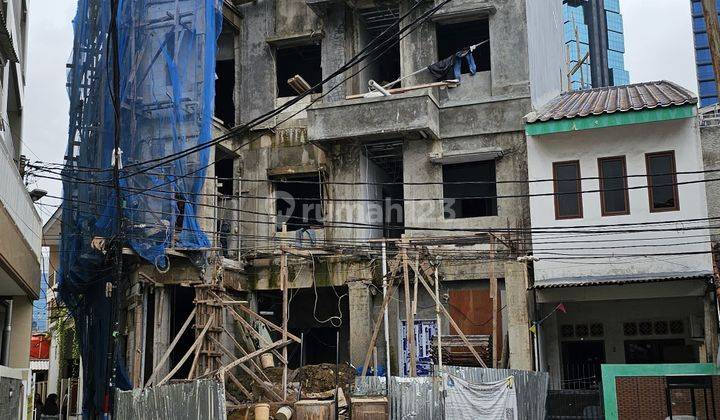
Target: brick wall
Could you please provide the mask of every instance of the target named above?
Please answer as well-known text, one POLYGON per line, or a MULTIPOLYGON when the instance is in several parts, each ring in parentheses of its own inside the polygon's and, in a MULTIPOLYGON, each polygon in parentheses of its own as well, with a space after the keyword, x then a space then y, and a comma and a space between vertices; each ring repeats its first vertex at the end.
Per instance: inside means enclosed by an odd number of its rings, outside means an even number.
MULTIPOLYGON (((663 420, 668 416, 665 389, 665 377, 620 377, 616 379, 618 410, 619 420, 663 420)), ((691 415, 691 396, 689 390, 673 390, 671 399, 673 403, 673 415, 691 415)), ((702 390, 694 390, 698 419, 714 418, 712 409, 711 394, 708 389, 707 393, 707 400, 710 417, 705 414, 705 398, 702 390)), ((720 377, 713 377, 713 386, 715 401, 715 412, 720 416, 720 377)))

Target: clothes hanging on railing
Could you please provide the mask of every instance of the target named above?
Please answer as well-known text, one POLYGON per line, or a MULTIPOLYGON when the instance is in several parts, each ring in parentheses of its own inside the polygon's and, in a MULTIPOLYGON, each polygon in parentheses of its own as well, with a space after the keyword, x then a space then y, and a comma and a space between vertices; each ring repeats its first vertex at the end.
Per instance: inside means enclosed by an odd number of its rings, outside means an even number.
POLYGON ((471 76, 476 74, 476 66, 473 55, 474 49, 488 41, 487 40, 463 49, 450 56, 427 67, 429 71, 437 81, 453 79, 459 82, 461 79, 461 69, 463 57, 467 61, 471 76))

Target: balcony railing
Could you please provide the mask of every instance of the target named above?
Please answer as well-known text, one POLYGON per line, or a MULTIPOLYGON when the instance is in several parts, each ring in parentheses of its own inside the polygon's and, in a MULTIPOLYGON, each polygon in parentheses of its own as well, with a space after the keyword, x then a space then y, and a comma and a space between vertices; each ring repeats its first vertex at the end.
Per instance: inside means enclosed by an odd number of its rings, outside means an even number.
POLYGON ((36 256, 39 261, 40 257, 42 244, 41 238, 42 222, 39 216, 20 176, 16 165, 13 161, 8 151, 4 142, 0 140, 0 176, 3 181, 0 184, 0 202, 7 211, 20 232, 36 256))

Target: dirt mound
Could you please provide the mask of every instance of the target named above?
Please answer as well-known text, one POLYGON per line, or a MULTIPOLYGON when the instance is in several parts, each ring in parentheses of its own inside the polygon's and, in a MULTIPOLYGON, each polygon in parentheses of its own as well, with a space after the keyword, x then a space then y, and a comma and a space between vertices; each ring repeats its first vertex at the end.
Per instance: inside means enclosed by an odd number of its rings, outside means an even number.
MULTIPOLYGON (((308 365, 298 369, 295 373, 295 381, 299 381, 302 387, 303 393, 318 393, 334 389, 335 385, 335 364, 320 364, 318 365, 308 365)), ((338 383, 347 394, 350 384, 354 383, 354 379, 356 374, 355 370, 347 364, 341 364, 339 367, 339 374, 338 383)))

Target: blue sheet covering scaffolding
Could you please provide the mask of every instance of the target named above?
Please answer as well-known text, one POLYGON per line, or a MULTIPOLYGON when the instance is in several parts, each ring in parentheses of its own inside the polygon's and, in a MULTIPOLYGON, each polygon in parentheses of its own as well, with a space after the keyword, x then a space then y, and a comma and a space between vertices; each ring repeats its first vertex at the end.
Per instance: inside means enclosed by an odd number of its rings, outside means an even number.
MULTIPOLYGON (((118 27, 120 79, 120 109, 113 108, 111 74, 112 63, 108 56, 108 30, 112 12, 111 2, 106 0, 78 0, 73 54, 68 73, 70 108, 69 136, 63 175, 61 262, 58 280, 60 296, 73 315, 80 342, 84 380, 83 409, 86 416, 96 416, 105 404, 111 308, 105 289, 114 272, 110 253, 104 253, 100 245, 121 237, 142 258, 162 268, 167 264, 166 251, 169 247, 201 252, 211 246, 195 217, 210 151, 206 148, 156 167, 148 161, 175 154, 210 141, 214 94, 216 42, 222 25, 221 0, 119 0, 118 27), (114 112, 119 112, 122 158, 122 215, 117 215, 112 181, 114 112), (122 219, 122 232, 116 232, 117 217, 122 219)), ((116 384, 120 387, 130 386, 123 371, 122 354, 114 348, 117 374, 116 384)))

